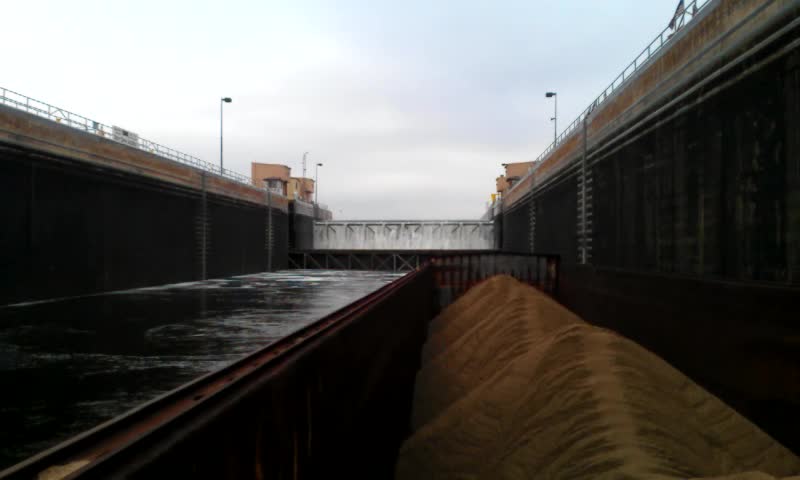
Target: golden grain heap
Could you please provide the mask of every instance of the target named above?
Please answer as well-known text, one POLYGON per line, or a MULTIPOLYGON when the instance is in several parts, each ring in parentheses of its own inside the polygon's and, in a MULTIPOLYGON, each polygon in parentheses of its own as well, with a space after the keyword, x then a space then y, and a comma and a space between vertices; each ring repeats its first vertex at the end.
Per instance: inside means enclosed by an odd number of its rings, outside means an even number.
POLYGON ((497 276, 479 284, 442 312, 431 324, 415 389, 412 424, 414 432, 401 449, 396 469, 397 479, 437 478, 482 479, 587 479, 608 478, 655 479, 720 478, 743 480, 765 480, 800 473, 800 460, 736 412, 646 349, 612 332, 589 325, 545 295, 507 276, 497 276))

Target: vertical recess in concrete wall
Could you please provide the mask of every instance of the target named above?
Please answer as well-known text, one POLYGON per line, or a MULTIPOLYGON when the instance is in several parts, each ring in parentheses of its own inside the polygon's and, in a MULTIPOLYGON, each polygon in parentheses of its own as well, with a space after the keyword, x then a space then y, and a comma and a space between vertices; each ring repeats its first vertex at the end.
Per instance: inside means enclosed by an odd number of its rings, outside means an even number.
POLYGON ((784 230, 786 248, 785 257, 787 282, 800 282, 800 52, 794 52, 785 62, 783 78, 783 92, 785 115, 784 139, 786 164, 785 177, 787 194, 784 207, 787 213, 784 230))
MULTIPOLYGON (((31 278, 34 266, 35 251, 37 246, 36 230, 35 228, 37 216, 36 205, 36 177, 37 170, 36 165, 31 164, 29 170, 29 175, 27 184, 28 188, 27 202, 20 202, 19 205, 27 205, 27 221, 24 230, 27 234, 27 248, 18 250, 24 250, 22 258, 28 260, 22 263, 14 259, 14 252, 17 248, 10 249, 11 256, 8 263, 15 262, 17 267, 11 274, 2 276, 9 279, 15 287, 19 288, 20 284, 24 288, 31 283, 31 278), (20 267, 26 269, 22 272, 20 267)), ((3 222, 3 225, 7 225, 10 233, 15 231, 15 224, 3 222)), ((13 181, 15 175, 9 175, 7 179, 13 181)), ((4 236, 13 242, 13 235, 4 236)), ((9 187, 6 191, 14 191, 9 187)), ((1 177, 7 177, 3 174, 1 177)))
POLYGON ((204 280, 208 279, 207 272, 208 238, 209 228, 207 202, 207 174, 203 171, 201 179, 201 192, 199 200, 198 212, 196 218, 196 230, 198 258, 200 274, 199 279, 204 280))
MULTIPOLYGON (((668 273, 676 271, 676 244, 675 225, 676 211, 673 199, 675 192, 675 185, 674 164, 672 157, 675 150, 675 144, 671 134, 664 129, 658 128, 653 133, 655 139, 653 148, 656 167, 653 172, 655 179, 657 195, 656 219, 657 225, 655 234, 658 238, 653 242, 656 246, 655 270, 661 272, 668 273)), ((599 192, 595 191, 595 198, 597 199, 599 192)))
POLYGON ((313 217, 295 213, 293 216, 292 227, 293 225, 292 233, 294 241, 292 245, 292 248, 300 250, 310 250, 314 248, 313 241, 313 237, 314 221, 313 217))
POLYGON ((536 239, 536 202, 534 198, 531 198, 528 202, 528 252, 535 252, 536 250, 535 237, 536 239))
POLYGON ((289 213, 273 207, 271 215, 272 217, 273 242, 272 269, 277 270, 288 268, 289 236, 291 228, 289 221, 289 213))
POLYGON ((535 196, 535 218, 536 224, 534 244, 538 253, 556 253, 561 255, 562 265, 569 267, 574 266, 578 260, 578 220, 577 215, 578 211, 577 176, 572 176, 549 187, 535 196))
POLYGON ((267 226, 265 243, 267 258, 267 271, 272 271, 273 258, 274 236, 273 219, 272 212, 273 214, 272 203, 272 192, 266 189, 266 200, 267 226))
POLYGON ((499 212, 494 215, 493 219, 494 225, 494 248, 499 250, 502 249, 503 243, 502 239, 503 231, 503 212, 499 212))
POLYGON ((530 239, 530 205, 528 200, 519 202, 511 208, 503 212, 503 217, 502 227, 503 229, 502 238, 503 244, 501 250, 515 252, 525 252, 529 250, 531 244, 530 239))
POLYGON ((587 118, 583 119, 581 132, 582 142, 580 161, 580 167, 578 175, 578 245, 578 260, 580 264, 586 264, 590 262, 591 254, 591 211, 592 181, 590 171, 588 167, 587 118))
POLYGON ((212 227, 210 237, 209 274, 210 279, 256 272, 265 271, 267 255, 264 246, 263 233, 267 228, 267 221, 262 205, 234 201, 230 199, 216 195, 211 195, 209 203, 209 216, 212 227))
POLYGON ((315 210, 313 206, 299 201, 291 201, 289 207, 289 216, 291 228, 289 230, 289 248, 293 250, 310 250, 314 248, 313 242, 314 234, 314 212, 315 210))
POLYGON ((0 288, 0 300, 14 297, 31 282, 30 274, 34 258, 33 254, 37 244, 35 224, 34 220, 38 214, 36 208, 36 168, 32 165, 22 165, 9 162, 0 162, 0 191, 13 195, 14 201, 5 201, 0 204, 0 221, 2 225, 2 234, 0 234, 0 288))

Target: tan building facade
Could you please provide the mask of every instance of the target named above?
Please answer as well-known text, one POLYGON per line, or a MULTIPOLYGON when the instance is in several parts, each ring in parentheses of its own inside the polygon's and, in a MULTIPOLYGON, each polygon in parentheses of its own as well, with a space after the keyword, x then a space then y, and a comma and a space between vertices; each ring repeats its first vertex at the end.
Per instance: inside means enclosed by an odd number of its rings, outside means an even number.
POLYGON ((308 203, 313 203, 314 199, 314 180, 309 178, 297 177, 290 177, 288 184, 288 198, 293 199, 297 198, 308 203))
POLYGON ((510 189, 513 185, 523 177, 534 167, 536 162, 519 162, 515 163, 502 164, 505 168, 505 175, 496 178, 496 186, 497 192, 503 193, 510 189))
POLYGON ((501 194, 505 192, 509 187, 509 185, 506 179, 505 175, 502 175, 496 178, 496 191, 501 194))
POLYGON ((505 175, 506 179, 511 185, 527 174, 530 169, 534 166, 534 162, 520 162, 516 163, 510 163, 505 165, 505 175))
POLYGON ((251 162, 251 180, 254 186, 261 188, 269 188, 270 190, 285 196, 290 200, 298 199, 305 202, 310 203, 314 203, 314 195, 315 183, 313 179, 300 177, 292 177, 290 167, 279 164, 271 164, 251 162))
POLYGON ((277 164, 269 164, 252 162, 251 165, 251 177, 254 185, 258 187, 263 187, 263 179, 268 178, 279 178, 287 182, 290 180, 291 170, 288 166, 277 164))

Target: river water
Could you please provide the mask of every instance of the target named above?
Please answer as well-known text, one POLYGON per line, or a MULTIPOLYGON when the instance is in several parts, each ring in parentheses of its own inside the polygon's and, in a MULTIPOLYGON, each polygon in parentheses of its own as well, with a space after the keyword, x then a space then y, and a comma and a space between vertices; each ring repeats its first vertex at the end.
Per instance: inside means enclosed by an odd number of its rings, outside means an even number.
POLYGON ((0 470, 204 374, 228 364, 357 299, 398 278, 397 274, 382 272, 295 270, 148 288, 81 297, 0 307, 0 464, 0 470))

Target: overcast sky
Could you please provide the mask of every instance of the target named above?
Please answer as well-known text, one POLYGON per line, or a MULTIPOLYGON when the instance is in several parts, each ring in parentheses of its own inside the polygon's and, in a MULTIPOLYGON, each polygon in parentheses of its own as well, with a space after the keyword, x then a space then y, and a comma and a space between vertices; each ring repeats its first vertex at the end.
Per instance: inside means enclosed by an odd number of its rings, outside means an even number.
POLYGON ((234 103, 225 105, 225 166, 249 176, 251 161, 287 164, 299 177, 303 151, 309 151, 309 177, 316 162, 324 163, 319 172, 319 202, 328 204, 338 219, 431 219, 478 218, 483 212, 503 163, 533 160, 552 140, 552 102, 543 93, 555 89, 559 95, 559 127, 569 124, 669 21, 678 0, 426 1, 297 0, 293 1, 59 0, 3 1, 2 6, 0 85, 108 124, 120 125, 143 137, 218 164, 219 160, 219 98, 230 95, 234 103))

